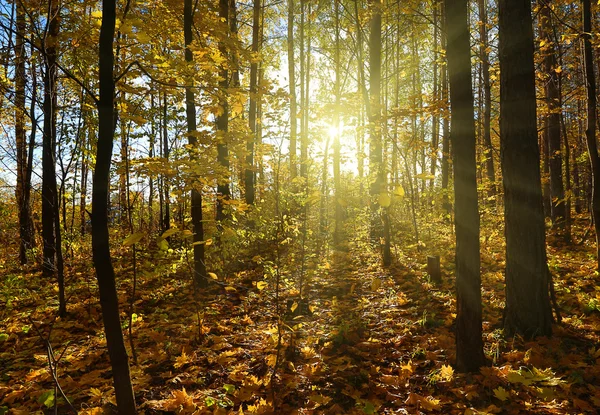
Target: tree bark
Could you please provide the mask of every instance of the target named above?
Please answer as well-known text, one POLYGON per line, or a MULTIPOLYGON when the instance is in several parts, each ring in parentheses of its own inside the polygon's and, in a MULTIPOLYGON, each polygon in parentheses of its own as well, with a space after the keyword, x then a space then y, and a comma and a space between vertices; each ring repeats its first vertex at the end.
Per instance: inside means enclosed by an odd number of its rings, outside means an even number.
POLYGON ((486 174, 488 182, 488 196, 493 196, 496 194, 495 173, 493 153, 493 148, 491 138, 491 86, 489 73, 490 69, 488 47, 489 47, 488 36, 488 30, 487 7, 486 0, 478 0, 478 6, 480 18, 480 55, 484 97, 483 102, 483 136, 484 154, 486 174))
POLYGON ((539 148, 537 138, 534 54, 531 3, 527 1, 499 0, 499 56, 501 76, 500 99, 501 160, 505 201, 506 267, 506 303, 504 323, 505 335, 510 336, 517 334, 530 338, 539 335, 550 335, 552 318, 549 296, 549 275, 546 255, 544 215, 542 201, 539 148))
MULTIPOLYGON (((229 163, 228 138, 229 110, 228 101, 229 75, 226 64, 220 70, 220 77, 219 88, 221 96, 219 106, 221 110, 219 114, 216 118, 217 140, 218 162, 221 168, 221 171, 217 178, 217 201, 216 220, 220 222, 226 219, 227 215, 225 209, 226 204, 231 195, 229 184, 229 163)), ((227 30, 224 36, 228 36, 229 28, 229 0, 219 0, 219 17, 224 20, 227 30)), ((219 49, 224 58, 228 57, 227 47, 224 40, 220 40, 219 49)))
POLYGON ((560 119, 561 109, 559 83, 559 75, 556 71, 557 67, 557 61, 554 43, 552 35, 552 13, 550 7, 550 0, 541 5, 540 21, 542 41, 545 41, 544 47, 540 48, 543 54, 543 66, 546 77, 545 82, 545 97, 547 108, 547 114, 544 120, 546 143, 548 148, 551 206, 551 217, 553 225, 560 229, 564 229, 566 214, 566 205, 563 181, 562 165, 560 119))
POLYGON ((254 154, 254 145, 256 141, 257 125, 258 76, 258 62, 261 4, 261 0, 253 0, 253 7, 252 48, 253 54, 250 69, 249 111, 248 121, 249 120, 250 137, 247 139, 246 148, 245 191, 245 202, 250 205, 254 204, 255 198, 255 177, 254 154))
POLYGON ((297 176, 296 146, 297 148, 297 118, 296 91, 295 82, 296 84, 295 73, 294 42, 294 0, 288 0, 288 25, 287 29, 288 67, 288 75, 290 107, 289 113, 290 119, 290 146, 289 150, 290 162, 290 176, 292 180, 297 176))
MULTIPOLYGON (((193 186, 191 194, 191 208, 192 222, 194 235, 193 239, 194 259, 194 279, 196 284, 202 288, 206 287, 208 284, 205 261, 204 238, 201 185, 200 180, 196 180, 193 186)), ((196 150, 197 142, 196 133, 197 129, 195 99, 195 92, 191 85, 186 88, 186 117, 187 123, 188 141, 192 149, 192 157, 196 157, 197 148, 196 150)), ((190 68, 193 63, 193 55, 190 46, 194 37, 192 31, 194 10, 193 11, 192 0, 184 0, 184 38, 186 48, 185 53, 185 59, 190 68)), ((191 76, 188 83, 193 83, 191 76)))
MULTIPOLYGON (((28 196, 30 184, 27 180, 27 174, 28 156, 25 126, 26 102, 25 90, 27 81, 25 64, 26 60, 25 43, 23 39, 26 31, 24 4, 19 2, 15 5, 16 11, 16 32, 14 49, 15 65, 14 77, 15 81, 15 135, 17 168, 16 199, 18 207, 20 245, 19 258, 21 265, 28 264, 27 251, 31 249, 34 243, 30 201, 28 196)), ((30 104, 35 107, 35 101, 30 104)))
POLYGON ((587 94, 587 122, 585 132, 587 146, 590 163, 592 182, 592 199, 591 203, 592 215, 596 237, 597 270, 600 269, 600 158, 598 155, 596 132, 597 101, 596 94, 596 82, 594 70, 594 60, 591 39, 592 33, 591 14, 591 4, 590 0, 582 0, 583 11, 582 15, 583 23, 583 58, 586 90, 587 94))
POLYGON ((451 119, 451 137, 454 151, 453 155, 455 202, 457 314, 456 323, 457 370, 461 372, 475 372, 486 363, 483 351, 480 262, 479 221, 477 190, 476 136, 474 120, 474 101, 472 89, 470 45, 470 36, 468 22, 468 0, 446 0, 445 11, 448 34, 447 58, 450 87, 451 119))
POLYGON ((99 51, 99 99, 97 103, 98 109, 98 135, 96 165, 94 172, 92 196, 92 243, 93 259, 99 288, 101 308, 112 372, 119 415, 131 415, 136 413, 136 404, 131 382, 128 358, 122 333, 114 270, 112 265, 109 242, 108 215, 108 204, 110 181, 110 169, 115 129, 114 116, 115 83, 113 78, 114 58, 113 48, 116 18, 116 0, 102 0, 102 21, 100 30, 99 51))

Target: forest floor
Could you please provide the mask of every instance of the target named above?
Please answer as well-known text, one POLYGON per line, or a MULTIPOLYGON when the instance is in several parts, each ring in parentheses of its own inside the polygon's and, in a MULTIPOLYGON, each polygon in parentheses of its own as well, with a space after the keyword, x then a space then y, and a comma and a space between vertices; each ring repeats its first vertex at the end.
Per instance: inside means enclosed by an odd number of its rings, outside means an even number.
MULTIPOLYGON (((554 336, 527 342, 519 338, 504 339, 500 328, 504 295, 502 230, 491 228, 482 231, 482 272, 485 351, 490 364, 475 375, 456 374, 452 368, 455 351, 453 329, 455 313, 452 235, 435 234, 434 243, 395 249, 395 265, 387 269, 380 268, 376 255, 351 244, 347 252, 335 251, 320 263, 308 263, 306 304, 284 285, 294 276, 280 267, 282 290, 275 290, 276 267, 271 263, 272 276, 263 280, 267 264, 255 256, 253 268, 225 279, 201 293, 195 292, 186 272, 169 273, 170 260, 138 255, 137 285, 131 329, 127 320, 133 275, 130 252, 122 247, 115 253, 124 331, 130 355, 133 342, 136 357, 130 369, 141 414, 406 414, 433 413, 456 414, 517 413, 551 414, 597 413, 600 406, 600 296, 591 237, 588 244, 566 246, 555 240, 549 240, 549 260, 563 321, 554 325, 554 336), (426 274, 426 255, 441 254, 444 280, 440 286, 433 285, 426 274)), ((14 246, 8 246, 0 261, 0 414, 65 413, 114 414, 114 397, 109 360, 104 339, 94 274, 89 260, 78 259, 69 264, 67 280, 68 317, 56 320, 56 287, 42 277, 40 271, 17 267, 14 246), (59 394, 55 400, 55 383, 49 369, 49 356, 56 361, 56 378, 72 407, 59 394)))

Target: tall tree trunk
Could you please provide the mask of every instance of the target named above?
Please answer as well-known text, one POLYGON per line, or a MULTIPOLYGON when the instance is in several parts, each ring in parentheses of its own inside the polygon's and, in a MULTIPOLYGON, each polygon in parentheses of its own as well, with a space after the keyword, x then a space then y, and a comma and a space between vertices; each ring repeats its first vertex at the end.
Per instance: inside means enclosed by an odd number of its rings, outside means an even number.
MULTIPOLYGON (((16 12, 16 31, 14 52, 15 60, 15 70, 14 74, 15 82, 15 133, 17 168, 16 199, 18 206, 20 246, 19 259, 22 266, 28 262, 27 253, 33 246, 34 242, 30 202, 28 197, 30 184, 26 179, 27 175, 28 155, 25 126, 26 100, 25 92, 26 86, 26 56, 24 39, 26 30, 25 14, 23 2, 15 4, 16 12)), ((35 101, 30 104, 35 107, 35 101)))
POLYGON ((254 145, 256 141, 257 121, 258 77, 258 62, 260 27, 261 0, 253 0, 253 17, 252 40, 252 51, 253 53, 250 70, 249 112, 248 120, 249 120, 250 137, 247 139, 246 148, 245 191, 245 202, 250 205, 254 204, 255 198, 255 177, 254 154, 254 145))
POLYGON ((43 173, 42 186, 42 221, 44 245, 44 274, 51 277, 56 271, 59 293, 59 315, 64 316, 66 312, 66 303, 64 287, 64 278, 60 233, 59 204, 56 175, 56 127, 57 93, 57 69, 56 64, 58 35, 60 18, 57 0, 49 0, 48 31, 44 43, 45 74, 44 79, 44 101, 43 105, 44 119, 43 155, 42 166, 43 173))
POLYGON ((549 272, 547 266, 545 231, 537 134, 533 33, 531 9, 531 2, 525 1, 499 0, 499 56, 501 76, 500 99, 501 159, 505 200, 506 270, 506 302, 504 325, 506 335, 511 336, 518 334, 528 337, 551 334, 552 317, 549 296, 549 272))
MULTIPOLYGON (((431 150, 431 161, 430 170, 431 178, 429 183, 430 201, 433 195, 439 147, 439 102, 438 61, 438 37, 439 4, 437 0, 433 0, 433 24, 434 28, 433 41, 433 96, 434 112, 432 115, 432 127, 431 150)), ((396 92, 396 97, 398 97, 398 92, 396 92)), ((399 70, 397 66, 396 71, 399 70)))
POLYGON ((590 0, 582 0, 583 11, 582 15, 583 21, 583 54, 585 81, 587 96, 587 121, 585 133, 588 152, 590 162, 592 181, 592 198, 591 207, 596 237, 597 268, 600 270, 600 158, 598 154, 596 132, 597 101, 596 94, 596 83, 594 69, 594 60, 591 39, 592 28, 591 19, 591 4, 590 0))
POLYGON ((470 38, 468 20, 468 0, 446 0, 445 7, 448 35, 448 47, 447 51, 451 109, 451 134, 454 151, 453 155, 455 203, 457 316, 456 323, 457 369, 461 372, 475 372, 485 364, 482 336, 482 314, 480 264, 479 221, 477 189, 476 137, 474 119, 474 104, 471 75, 470 38))
POLYGON ((297 174, 296 147, 297 147, 297 118, 296 89, 294 47, 294 0, 288 0, 288 23, 287 32, 288 64, 290 111, 290 147, 289 151, 290 159, 290 172, 291 180, 295 178, 297 174))
POLYGON ((495 173, 493 153, 493 148, 491 138, 491 92, 489 55, 488 50, 489 46, 488 35, 487 3, 486 0, 478 0, 478 7, 480 19, 480 46, 479 53, 480 55, 484 97, 483 102, 483 139, 486 174, 488 182, 488 196, 493 196, 496 194, 495 173))
MULTIPOLYGON (((448 188, 449 186, 450 170, 449 166, 450 150, 450 138, 449 133, 450 131, 448 105, 448 89, 447 66, 443 65, 441 69, 441 78, 440 82, 441 86, 441 103, 443 107, 442 114, 443 114, 442 127, 442 157, 441 164, 442 209, 446 215, 450 215, 452 208, 449 198, 448 188)), ((445 19, 442 19, 441 26, 441 43, 443 48, 447 48, 447 33, 445 19)), ((445 14, 445 8, 443 0, 441 3, 444 10, 443 14, 445 14)))
POLYGON ((335 77, 334 89, 335 101, 335 106, 333 120, 333 125, 335 132, 333 147, 334 152, 333 159, 334 191, 335 189, 335 224, 333 237, 334 245, 338 246, 341 241, 343 213, 342 204, 340 168, 341 148, 341 143, 340 136, 341 132, 340 125, 341 85, 340 78, 342 75, 341 71, 340 52, 340 9, 339 0, 334 0, 334 10, 335 34, 334 55, 335 77))
MULTIPOLYGON (((218 222, 223 221, 226 217, 225 206, 231 195, 230 192, 229 181, 230 175, 229 170, 228 139, 229 110, 228 101, 229 75, 226 63, 220 70, 220 75, 219 89, 221 94, 219 107, 222 109, 216 119, 218 162, 221 167, 221 171, 217 180, 217 205, 216 218, 218 222)), ((219 15, 221 19, 225 21, 227 29, 227 36, 229 29, 229 0, 219 0, 219 15)), ((227 47, 225 41, 221 41, 219 47, 220 52, 224 58, 228 57, 227 47)))
MULTIPOLYGON (((204 238, 201 185, 201 181, 196 179, 192 189, 191 198, 191 208, 192 222, 194 235, 193 239, 194 259, 194 280, 199 287, 205 287, 209 284, 206 275, 206 271, 204 245, 204 238)), ((195 95, 194 90, 191 85, 186 88, 186 116, 188 137, 188 141, 191 147, 192 156, 196 158, 197 150, 197 140, 196 135, 197 127, 196 118, 195 95)), ((192 0, 184 0, 184 38, 186 48, 185 53, 185 60, 189 66, 188 70, 193 70, 193 55, 190 46, 193 40, 193 31, 192 33, 194 11, 192 4, 192 0)), ((187 83, 192 83, 191 76, 187 83)))
MULTIPOLYGON (((300 86, 304 90, 301 108, 302 118, 301 134, 300 143, 300 156, 301 160, 300 171, 301 177, 305 178, 305 186, 307 186, 308 170, 308 150, 309 112, 310 92, 311 46, 311 33, 309 29, 310 25, 311 5, 310 1, 302 0, 302 20, 300 36, 301 50, 301 70, 303 82, 300 86), (305 7, 308 7, 308 18, 305 23, 305 7), (305 25, 307 26, 306 30, 307 34, 305 37, 305 25), (305 41, 306 39, 306 50, 304 49, 305 41)), ((305 209, 309 206, 305 204, 305 209)))
MULTIPOLYGON (((383 159, 383 150, 381 132, 381 66, 382 44, 381 40, 382 16, 382 7, 383 5, 381 0, 370 0, 369 4, 372 12, 370 26, 369 50, 370 82, 370 148, 369 167, 371 179, 370 193, 371 197, 371 240, 378 242, 383 234, 381 213, 380 208, 384 209, 388 206, 381 206, 377 201, 380 194, 386 192, 383 159)), ((384 258, 384 265, 389 265, 389 258, 384 258)))
MULTIPOLYGON (((164 160, 168 163, 170 155, 170 148, 168 136, 168 115, 167 111, 168 107, 166 89, 163 93, 163 113, 162 134, 163 142, 162 146, 164 160)), ((165 175, 163 175, 163 187, 162 187, 164 203, 164 215, 162 219, 162 227, 163 231, 170 229, 171 219, 170 210, 170 187, 169 178, 165 175)), ((186 96, 186 106, 187 104, 187 94, 186 96)), ((189 119, 188 121, 188 127, 189 125, 189 119)), ((193 140, 196 140, 195 136, 193 140)), ((189 140, 191 140, 191 136, 189 140)), ((195 115, 195 108, 194 113, 195 115)), ((195 124, 195 117, 194 122, 195 124)))
POLYGON ((560 229, 564 229, 566 213, 565 193, 563 183, 562 165, 560 119, 561 111, 560 102, 559 75, 556 71, 558 65, 552 33, 552 14, 549 0, 541 6, 540 20, 541 36, 544 46, 540 48, 543 54, 543 64, 546 77, 545 82, 545 97, 548 115, 544 118, 546 143, 548 147, 551 205, 551 216, 553 225, 560 229))
POLYGON ((122 333, 114 270, 112 265, 109 242, 108 215, 108 203, 110 183, 110 169, 115 129, 114 119, 115 115, 114 101, 115 95, 115 84, 113 76, 114 60, 113 48, 116 18, 116 0, 102 0, 102 21, 100 30, 99 51, 99 99, 97 103, 98 109, 98 132, 96 164, 93 181, 92 202, 92 244, 93 258, 99 290, 103 321, 112 370, 118 413, 124 415, 132 415, 136 413, 136 404, 131 382, 128 358, 122 333))

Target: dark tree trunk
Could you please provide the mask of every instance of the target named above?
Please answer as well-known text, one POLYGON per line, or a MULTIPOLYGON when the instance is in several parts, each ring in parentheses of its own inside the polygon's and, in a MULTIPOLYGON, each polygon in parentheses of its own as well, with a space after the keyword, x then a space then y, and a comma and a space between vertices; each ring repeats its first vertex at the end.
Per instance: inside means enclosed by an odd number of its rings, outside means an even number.
POLYGON ((254 155, 254 145, 256 141, 257 123, 256 125, 257 111, 258 87, 258 61, 260 25, 261 0, 253 0, 253 18, 252 41, 252 51, 254 54, 250 69, 250 77, 249 122, 250 136, 247 140, 246 149, 245 189, 245 202, 250 205, 254 204, 255 198, 255 178, 254 155))
POLYGON ((48 9, 49 13, 48 20, 48 31, 44 46, 45 71, 44 78, 44 97, 43 110, 44 116, 43 133, 43 153, 42 168, 43 172, 42 187, 42 222, 44 245, 44 274, 52 277, 56 271, 59 293, 59 315, 64 316, 66 312, 66 305, 60 231, 59 204, 56 175, 56 121, 57 99, 57 69, 56 65, 59 24, 60 19, 57 0, 49 0, 48 9))
MULTIPOLYGON (((170 188, 169 179, 163 174, 163 183, 164 211, 164 215, 162 218, 162 227, 163 231, 170 229, 170 223, 171 219, 170 214, 170 188)), ((169 162, 170 153, 170 149, 168 136, 167 97, 166 90, 163 94, 163 122, 162 126, 163 146, 163 156, 166 162, 169 162)))
POLYGON ((115 129, 114 119, 115 115, 114 99, 115 95, 115 83, 113 78, 114 56, 113 51, 116 17, 116 0, 103 0, 99 47, 99 76, 98 131, 96 162, 93 181, 92 200, 92 244, 93 258, 99 288, 101 308, 112 372, 118 411, 120 415, 136 414, 136 404, 131 382, 128 358, 122 333, 114 271, 110 254, 108 220, 108 205, 110 181, 110 169, 115 129))
POLYGON ((457 370, 461 372, 475 372, 485 364, 482 336, 482 315, 480 265, 479 222, 477 188, 476 137, 474 119, 474 102, 471 75, 470 38, 468 22, 468 0, 446 0, 445 11, 448 40, 447 52, 451 110, 451 137, 453 144, 454 187, 455 191, 456 263, 457 316, 456 333, 457 357, 457 370))
POLYGON ((378 243, 382 235, 383 230, 379 212, 380 206, 376 201, 379 194, 385 190, 384 186, 383 153, 382 149, 381 128, 379 124, 381 120, 381 37, 382 18, 381 13, 382 4, 381 0, 370 0, 371 14, 369 43, 370 89, 370 131, 369 168, 372 181, 370 185, 371 205, 371 227, 370 236, 372 241, 378 243))
MULTIPOLYGON (((226 217, 225 207, 227 202, 230 198, 229 175, 229 160, 227 138, 228 133, 229 111, 227 97, 227 90, 229 86, 229 76, 227 66, 223 66, 220 72, 219 90, 221 95, 219 104, 221 111, 216 118, 217 139, 218 163, 222 167, 217 179, 217 207, 216 218, 218 222, 223 221, 226 217)), ((219 0, 219 14, 220 18, 225 20, 226 27, 229 28, 228 24, 229 20, 229 0, 219 0)), ((221 40, 219 47, 221 53, 224 57, 228 56, 226 42, 221 40)))
MULTIPOLYGON (((191 195, 191 211, 194 236, 194 279, 196 284, 200 287, 205 287, 209 284, 206 275, 206 271, 204 245, 204 237, 202 203, 201 182, 196 180, 193 187, 191 195)), ((196 157, 197 148, 197 140, 196 135, 197 127, 196 118, 195 95, 194 90, 190 85, 186 89, 186 115, 188 138, 193 157, 196 157)), ((194 11, 193 9, 192 0, 184 0, 184 38, 186 48, 185 53, 185 59, 188 65, 193 66, 193 55, 189 46, 193 40, 193 31, 192 33, 194 11)))
POLYGON ((550 335, 552 318, 549 296, 549 275, 546 256, 544 216, 542 200, 539 147, 537 137, 534 55, 531 3, 525 0, 517 2, 509 0, 499 0, 499 55, 501 76, 500 99, 501 160, 505 201, 506 267, 506 304, 504 326, 507 337, 519 334, 529 338, 539 335, 550 335))
POLYGON ((339 0, 334 0, 334 7, 335 37, 334 52, 335 82, 334 86, 335 102, 335 107, 333 121, 333 125, 335 129, 335 133, 333 147, 333 168, 335 199, 335 206, 333 242, 335 246, 339 245, 342 239, 343 213, 341 201, 341 174, 340 170, 341 148, 340 127, 341 83, 340 78, 342 75, 341 71, 340 52, 340 9, 339 0))
POLYGON ((591 39, 592 28, 591 19, 591 4, 590 0, 582 0, 583 10, 583 42, 584 68, 587 97, 587 123, 585 133, 588 152, 590 162, 592 182, 592 188, 591 207, 596 237, 597 268, 600 270, 600 159, 598 155, 596 132, 597 101, 596 96, 596 83, 594 69, 594 60, 591 39))
POLYGON ((551 13, 549 1, 541 6, 540 21, 542 40, 546 40, 542 50, 544 61, 543 65, 546 78, 544 82, 545 88, 545 97, 548 113, 545 118, 545 133, 548 155, 548 161, 550 180, 551 216, 553 225, 563 229, 566 215, 565 193, 563 183, 561 144, 560 119, 561 108, 560 104, 559 75, 556 71, 558 65, 552 35, 552 11, 551 13))
POLYGON ((491 138, 491 96, 490 69, 488 49, 489 45, 488 38, 488 30, 487 7, 486 0, 478 0, 478 6, 480 17, 480 55, 484 97, 483 104, 483 136, 484 154, 486 174, 488 181, 488 196, 493 196, 496 194, 495 173, 493 153, 493 148, 491 138))
MULTIPOLYGON (((442 192, 442 206, 443 210, 447 215, 451 214, 452 207, 449 198, 448 192, 450 173, 449 162, 450 156, 450 140, 449 133, 450 129, 448 107, 448 89, 447 68, 444 64, 441 69, 441 78, 440 82, 441 90, 441 102, 443 107, 442 136, 441 182, 442 192)), ((442 48, 447 48, 446 18, 442 18, 441 39, 442 48)), ((445 14, 445 8, 443 0, 441 3, 444 9, 443 13, 445 14)))
MULTIPOLYGON (((25 64, 26 60, 25 44, 23 40, 26 30, 25 14, 22 2, 15 5, 16 11, 16 31, 14 52, 15 60, 15 128, 16 158, 17 168, 16 199, 19 211, 19 226, 20 244, 19 259, 22 266, 28 262, 27 251, 32 248, 34 243, 29 190, 30 184, 27 180, 28 155, 25 126, 26 102, 25 90, 27 81, 25 64)), ((35 107, 35 101, 30 104, 35 107)))
POLYGON ((287 39, 288 58, 289 88, 290 110, 289 109, 290 119, 290 147, 289 151, 290 161, 290 176, 293 180, 297 174, 296 148, 297 146, 297 112, 295 78, 294 38, 294 0, 288 0, 288 16, 287 39))

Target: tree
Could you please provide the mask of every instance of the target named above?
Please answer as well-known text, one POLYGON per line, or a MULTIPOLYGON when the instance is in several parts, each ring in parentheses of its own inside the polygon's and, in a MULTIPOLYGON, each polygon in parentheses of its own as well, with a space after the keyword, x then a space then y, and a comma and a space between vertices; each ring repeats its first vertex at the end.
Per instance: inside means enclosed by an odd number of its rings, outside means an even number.
POLYGON ((591 15, 591 5, 590 0, 582 0, 583 40, 583 59, 586 91, 587 95, 587 121, 585 133, 588 154, 590 161, 592 188, 592 201, 591 203, 592 215, 596 237, 597 268, 600 270, 600 158, 598 154, 596 132, 597 103, 596 92, 596 80, 594 70, 594 62, 593 51, 591 41, 592 32, 591 15))
POLYGON ((474 103, 471 74, 470 37, 468 22, 468 0, 445 0, 445 12, 448 41, 447 52, 451 110, 451 137, 454 151, 453 155, 455 202, 457 314, 456 323, 457 369, 462 372, 474 372, 486 363, 483 351, 480 263, 479 222, 477 191, 476 137, 474 119, 474 103))
POLYGON ((57 107, 57 48, 60 20, 58 2, 54 0, 49 0, 48 7, 48 32, 44 40, 44 98, 43 105, 44 121, 43 125, 42 192, 42 229, 44 244, 43 255, 44 259, 43 274, 49 277, 57 274, 59 292, 59 315, 64 316, 66 312, 66 306, 60 222, 56 174, 56 129, 57 107))
POLYGON ((501 77, 500 90, 500 123, 501 157, 505 203, 506 269, 506 305, 504 319, 505 334, 509 336, 519 334, 528 337, 551 334, 551 309, 549 297, 549 274, 546 255, 544 216, 542 200, 539 148, 537 138, 534 54, 531 3, 526 0, 517 1, 499 0, 499 57, 501 77))
MULTIPOLYGON (((206 287, 208 283, 206 276, 203 219, 201 190, 197 188, 201 186, 199 179, 192 183, 191 202, 191 209, 192 223, 194 235, 193 239, 194 243, 193 247, 194 251, 194 281, 200 287, 206 287)), ((187 124, 188 140, 191 147, 192 155, 195 158, 197 142, 196 134, 197 130, 196 117, 195 96, 193 85, 187 85, 185 90, 186 100, 186 120, 187 124)), ((193 40, 192 33, 194 11, 192 4, 192 0, 185 0, 184 5, 184 27, 185 59, 190 67, 193 63, 193 55, 190 47, 193 40)), ((188 76, 188 82, 192 82, 192 77, 188 76)), ((192 70, 191 66, 188 70, 192 70)))
POLYGON ((480 42, 479 55, 481 61, 482 87, 484 96, 483 101, 483 136, 484 154, 486 174, 489 184, 488 196, 494 196, 496 192, 495 175, 493 148, 491 140, 491 105, 492 101, 491 96, 490 69, 488 47, 489 49, 488 32, 487 5, 485 0, 478 0, 480 42))
POLYGON ((561 145, 560 118, 561 114, 558 66, 552 32, 552 14, 549 0, 542 5, 540 14, 541 38, 543 57, 543 65, 545 74, 544 85, 547 113, 544 120, 545 143, 549 161, 548 165, 550 177, 551 215, 553 225, 560 228, 564 228, 566 215, 566 208, 565 193, 563 183, 561 145))
POLYGON ((124 342, 119 312, 119 304, 116 287, 115 276, 110 253, 108 221, 108 200, 110 184, 110 171, 115 129, 114 115, 115 81, 113 77, 114 63, 114 54, 113 49, 116 19, 116 0, 102 0, 102 16, 99 45, 99 97, 97 101, 98 113, 98 137, 96 157, 96 165, 94 171, 92 197, 92 245, 93 259, 98 283, 104 328, 111 365, 118 411, 122 415, 136 414, 136 405, 130 375, 128 357, 124 342))
POLYGON ((288 0, 288 25, 287 29, 288 71, 289 94, 290 106, 289 110, 290 124, 290 147, 289 151, 290 159, 290 175, 292 179, 296 177, 297 173, 296 148, 297 146, 297 118, 296 89, 294 47, 294 0, 288 0))
POLYGON ((247 140, 246 147, 245 191, 245 202, 250 205, 254 204, 255 195, 254 145, 256 140, 257 126, 258 77, 258 63, 259 43, 261 4, 261 0, 253 0, 252 50, 254 55, 251 62, 250 73, 249 104, 249 112, 248 119, 250 132, 250 136, 247 140))
MULTIPOLYGON (((27 81, 26 74, 26 57, 24 36, 26 29, 24 4, 18 2, 15 6, 16 12, 16 31, 14 48, 15 68, 15 136, 17 170, 16 199, 18 204, 20 245, 19 256, 20 263, 24 265, 28 262, 27 251, 33 247, 34 243, 33 226, 31 214, 30 191, 30 174, 28 181, 28 146, 26 140, 25 122, 26 108, 26 98, 25 93, 27 81)), ((35 103, 33 100, 30 106, 35 107, 35 103)))
MULTIPOLYGON (((229 184, 229 154, 227 140, 228 142, 229 118, 229 107, 227 98, 229 83, 229 76, 227 66, 227 59, 221 68, 219 75, 221 79, 219 83, 220 90, 219 111, 216 118, 217 140, 218 162, 222 169, 217 179, 217 212, 216 217, 217 221, 222 221, 226 218, 225 207, 226 201, 230 199, 231 194, 229 184)), ((224 21, 226 30, 224 36, 228 36, 229 28, 229 0, 219 0, 219 17, 224 21)), ((228 52, 225 39, 219 41, 219 49, 224 59, 228 57, 228 52)))

